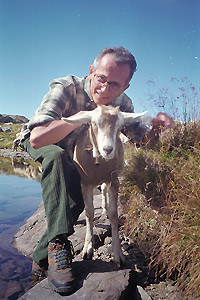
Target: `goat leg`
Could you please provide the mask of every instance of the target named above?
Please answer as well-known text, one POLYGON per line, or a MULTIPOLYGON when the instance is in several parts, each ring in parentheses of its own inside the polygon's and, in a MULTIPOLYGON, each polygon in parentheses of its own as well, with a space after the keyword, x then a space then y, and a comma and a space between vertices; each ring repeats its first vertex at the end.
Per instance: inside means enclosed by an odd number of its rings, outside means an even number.
POLYGON ((83 259, 92 259, 93 253, 93 224, 94 214, 93 195, 93 188, 89 186, 82 186, 82 191, 85 205, 86 223, 86 232, 85 241, 83 249, 82 254, 83 259))
POLYGON ((106 183, 104 183, 101 185, 102 199, 102 207, 103 211, 102 212, 102 216, 105 217, 107 216, 107 190, 108 192, 106 183))
POLYGON ((111 185, 108 191, 108 198, 109 202, 108 211, 108 216, 111 224, 112 234, 112 243, 113 253, 114 259, 118 267, 120 267, 121 263, 125 263, 125 258, 122 252, 121 247, 119 236, 118 227, 118 220, 117 205, 118 195, 118 191, 116 191, 116 186, 111 185))

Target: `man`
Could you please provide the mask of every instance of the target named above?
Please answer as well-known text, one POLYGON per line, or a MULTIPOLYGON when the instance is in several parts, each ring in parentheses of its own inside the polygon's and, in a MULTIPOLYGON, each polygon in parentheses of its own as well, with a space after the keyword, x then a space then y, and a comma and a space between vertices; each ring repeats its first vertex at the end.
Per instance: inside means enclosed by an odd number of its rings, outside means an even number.
MULTIPOLYGON (((66 117, 73 118, 74 115, 80 114, 85 110, 92 110, 98 105, 102 104, 107 105, 120 106, 121 111, 133 112, 134 110, 131 99, 123 92, 129 87, 131 78, 136 70, 136 62, 134 57, 129 51, 122 47, 116 47, 112 48, 106 48, 101 51, 96 58, 93 65, 89 66, 89 75, 83 78, 80 78, 70 75, 64 78, 56 79, 50 83, 50 90, 45 96, 41 104, 35 114, 26 127, 22 131, 21 140, 26 151, 32 156, 34 160, 41 162, 43 171, 41 181, 44 204, 48 227, 41 239, 33 255, 33 274, 42 275, 44 270, 48 268, 48 281, 50 285, 55 291, 65 293, 72 293, 76 288, 76 282, 72 267, 72 254, 71 245, 68 238, 74 232, 73 227, 84 207, 80 184, 80 178, 76 170, 71 161, 71 156, 73 152, 73 146, 77 136, 84 128, 77 125, 71 125, 62 120, 61 117, 66 117)), ((138 139, 142 138, 146 129, 138 123, 136 123, 135 130, 138 139)), ((154 122, 158 128, 161 123, 157 117, 154 122)), ((164 117, 164 121, 162 120, 164 126, 168 119, 164 117)), ((154 130, 151 131, 152 137, 154 130)))

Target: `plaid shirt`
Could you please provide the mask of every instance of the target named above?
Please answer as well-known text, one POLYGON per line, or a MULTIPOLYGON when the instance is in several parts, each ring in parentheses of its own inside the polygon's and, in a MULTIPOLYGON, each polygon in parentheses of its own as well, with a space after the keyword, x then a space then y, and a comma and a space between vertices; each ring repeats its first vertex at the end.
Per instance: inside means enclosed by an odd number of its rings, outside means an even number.
MULTIPOLYGON (((48 93, 44 96, 43 100, 32 118, 28 123, 23 126, 21 133, 20 141, 22 142, 30 135, 30 131, 36 126, 55 120, 59 120, 63 117, 67 117, 72 115, 82 110, 92 110, 96 107, 96 103, 93 100, 90 91, 90 80, 87 76, 82 78, 77 77, 72 75, 69 75, 63 78, 55 79, 50 82, 50 88, 48 93)), ((119 106, 121 111, 130 112, 134 112, 134 108, 131 99, 124 93, 116 98, 111 103, 107 104, 115 107, 119 106)), ((74 143, 77 136, 85 127, 83 124, 82 126, 76 129, 71 133, 63 140, 58 143, 59 144, 66 149, 70 150, 74 143)), ((136 140, 141 140, 141 135, 144 135, 144 131, 145 125, 141 125, 140 122, 135 122, 135 131, 137 132, 136 136, 136 140)))

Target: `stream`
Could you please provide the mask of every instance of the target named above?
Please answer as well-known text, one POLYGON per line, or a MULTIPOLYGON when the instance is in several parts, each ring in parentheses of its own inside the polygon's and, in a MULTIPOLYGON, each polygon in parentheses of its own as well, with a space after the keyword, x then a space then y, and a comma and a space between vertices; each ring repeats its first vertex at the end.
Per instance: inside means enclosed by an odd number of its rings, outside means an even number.
POLYGON ((42 199, 42 194, 39 181, 40 175, 40 171, 38 166, 34 166, 35 162, 31 163, 22 159, 15 159, 0 157, 0 299, 17 299, 25 293, 31 286, 31 268, 32 264, 31 260, 20 254, 12 245, 13 237, 20 227, 24 224, 25 220, 31 216, 37 209, 38 205, 42 199))

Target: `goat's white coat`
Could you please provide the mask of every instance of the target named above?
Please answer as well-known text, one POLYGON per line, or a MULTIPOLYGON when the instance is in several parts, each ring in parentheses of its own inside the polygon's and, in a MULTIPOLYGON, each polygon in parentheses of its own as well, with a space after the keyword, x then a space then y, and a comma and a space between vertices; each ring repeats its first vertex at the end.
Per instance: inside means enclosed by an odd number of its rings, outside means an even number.
POLYGON ((89 129, 80 136, 77 140, 74 152, 74 161, 81 177, 82 191, 85 204, 86 222, 87 227, 86 232, 85 242, 83 250, 83 256, 91 260, 93 253, 93 220, 94 216, 93 195, 93 188, 96 186, 101 185, 102 189, 102 199, 103 213, 108 215, 111 224, 112 232, 112 242, 114 259, 118 266, 120 266, 120 261, 124 262, 125 260, 121 249, 118 231, 118 215, 117 211, 118 189, 118 173, 123 167, 123 148, 122 143, 119 137, 120 130, 126 123, 130 123, 146 113, 146 112, 138 114, 134 113, 126 113, 122 112, 117 108, 102 105, 91 111, 89 111, 71 118, 63 118, 68 124, 79 124, 90 123, 89 129))

